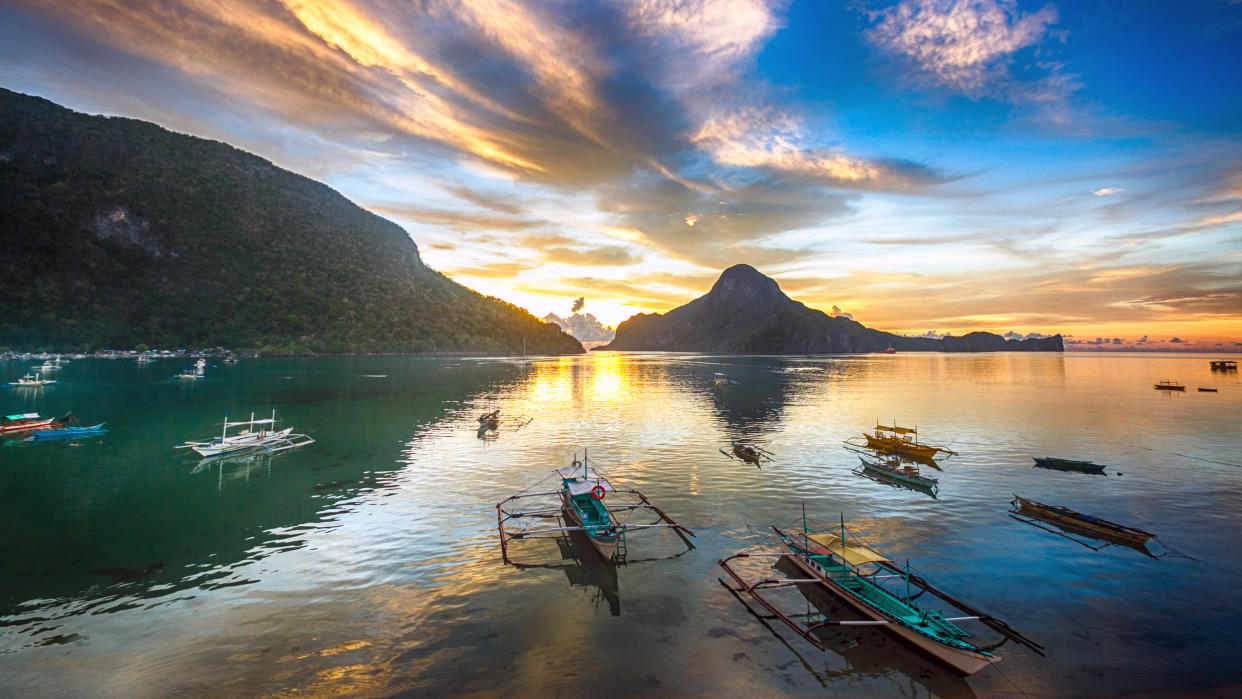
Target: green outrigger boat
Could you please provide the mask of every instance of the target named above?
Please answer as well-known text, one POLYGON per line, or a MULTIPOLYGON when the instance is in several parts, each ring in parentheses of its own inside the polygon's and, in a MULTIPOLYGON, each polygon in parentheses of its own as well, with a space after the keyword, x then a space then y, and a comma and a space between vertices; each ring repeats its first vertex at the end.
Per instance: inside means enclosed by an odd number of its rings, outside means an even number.
POLYGON ((717 562, 737 585, 719 581, 749 608, 743 593, 772 613, 763 618, 778 618, 801 636, 823 651, 824 645, 813 633, 822 627, 856 625, 879 626, 917 650, 945 664, 966 677, 1001 659, 991 652, 1010 639, 1043 655, 1043 647, 1010 627, 1003 621, 982 612, 938 589, 911 571, 908 564, 903 568, 881 553, 854 539, 848 539, 843 519, 839 531, 806 531, 795 533, 773 527, 785 552, 772 554, 740 553, 717 562), (763 595, 766 590, 795 585, 814 586, 843 602, 856 619, 827 618, 817 623, 806 624, 783 612, 763 595), (734 566, 736 560, 765 555, 793 563, 801 578, 770 578, 748 583, 734 566), (956 624, 965 621, 978 621, 1003 636, 1000 641, 985 647, 970 640, 971 635, 956 624), (941 611, 924 607, 915 601, 926 592, 962 612, 961 616, 946 617, 941 611))
POLYGON ((574 457, 570 466, 554 470, 553 474, 559 482, 557 489, 544 492, 523 492, 509 497, 496 505, 503 560, 509 561, 508 544, 516 539, 557 538, 572 533, 582 533, 604 562, 625 562, 627 555, 627 534, 632 531, 665 528, 670 529, 691 549, 695 548, 687 537, 695 534, 653 504, 640 491, 615 485, 604 472, 588 462, 585 451, 581 461, 574 457), (506 510, 510 503, 526 498, 542 498, 536 509, 523 511, 506 510), (621 518, 635 512, 646 512, 657 516, 656 521, 648 523, 631 523, 621 518), (561 520, 561 526, 547 527, 537 522, 554 516, 561 520), (605 497, 625 498, 619 502, 605 504, 605 497), (520 525, 515 528, 506 525, 515 521, 520 525))

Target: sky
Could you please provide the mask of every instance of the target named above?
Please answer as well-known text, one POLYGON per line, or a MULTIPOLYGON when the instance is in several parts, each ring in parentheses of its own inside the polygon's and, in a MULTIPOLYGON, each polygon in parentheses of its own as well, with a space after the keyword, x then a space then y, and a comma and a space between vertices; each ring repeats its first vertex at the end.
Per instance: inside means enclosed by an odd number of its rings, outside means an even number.
POLYGON ((869 327, 910 334, 961 332, 1064 333, 1082 347, 1242 348, 1242 126, 1242 4, 1239 0, 1020 2, 1009 0, 594 0, 0 0, 0 85, 82 111, 147 119, 179 132, 225 141, 334 187, 356 203, 405 227, 428 264, 471 288, 543 314, 567 315, 578 296, 601 321, 614 325, 637 312, 666 311, 706 292, 724 267, 744 262, 775 278, 790 296, 813 307, 850 315, 869 327))

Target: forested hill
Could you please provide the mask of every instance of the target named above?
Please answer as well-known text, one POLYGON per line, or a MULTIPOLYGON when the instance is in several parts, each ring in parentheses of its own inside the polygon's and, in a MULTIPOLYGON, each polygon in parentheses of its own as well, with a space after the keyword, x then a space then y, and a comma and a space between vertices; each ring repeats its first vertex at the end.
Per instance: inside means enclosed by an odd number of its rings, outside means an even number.
POLYGON ((937 351, 960 352, 998 351, 1063 351, 1063 341, 1061 335, 1021 340, 1008 340, 992 333, 974 332, 958 337, 931 338, 902 336, 868 328, 847 317, 833 317, 788 298, 775 281, 748 265, 740 264, 725 270, 708 293, 664 314, 651 313, 636 315, 618 325, 614 341, 597 350, 645 350, 756 354, 852 353, 881 351, 890 348, 900 351, 937 351))
POLYGON ((42 99, 0 90, 0 347, 59 350, 136 346, 253 348, 262 351, 519 353, 525 345, 529 353, 581 353, 581 344, 557 328, 508 303, 473 292, 423 265, 414 242, 399 226, 361 209, 330 188, 225 144, 175 133, 143 121, 78 114, 42 99))

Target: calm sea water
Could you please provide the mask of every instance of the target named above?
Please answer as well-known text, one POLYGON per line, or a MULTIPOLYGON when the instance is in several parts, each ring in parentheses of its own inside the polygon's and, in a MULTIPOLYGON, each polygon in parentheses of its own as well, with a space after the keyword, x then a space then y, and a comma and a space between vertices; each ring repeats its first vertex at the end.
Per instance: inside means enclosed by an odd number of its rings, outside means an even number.
MULTIPOLYGON (((0 411, 78 415, 86 425, 107 420, 109 434, 72 443, 0 442, 0 694, 90 696, 455 693, 586 695, 1093 695, 1221 689, 1242 684, 1238 623, 1242 618, 1242 387, 1237 374, 1210 373, 1206 357, 1181 355, 913 354, 795 358, 597 354, 530 361, 411 358, 262 359, 209 369, 204 382, 170 382, 180 363, 83 360, 67 365, 47 389, 0 391, 0 411), (774 636, 717 583, 717 559, 764 542, 768 525, 800 522, 802 503, 816 520, 844 518, 874 544, 1047 646, 1047 658, 1007 645, 1000 664, 962 681, 867 628, 830 636, 824 653, 780 628, 774 636), (625 566, 594 565, 583 548, 554 540, 513 545, 514 566, 501 561, 494 504, 537 483, 584 449, 619 482, 636 487, 697 534, 697 549, 685 553, 668 531, 634 536, 625 566), (944 463, 938 500, 856 476, 857 459, 840 445, 878 420, 918 425, 924 439, 961 452, 944 463), (1071 507, 1145 529, 1184 556, 1147 557, 1125 547, 1088 548, 1005 515, 1013 493, 1071 507), (173 445, 214 433, 220 420, 272 407, 317 444, 281 455, 204 464, 173 445), (1031 457, 1046 454, 1108 463, 1107 477, 1033 469, 1031 457), (777 456, 759 470, 721 455, 731 440, 754 441, 777 456), (524 429, 508 418, 495 440, 478 439, 474 416, 494 408, 533 419, 524 429), (1175 395, 1151 389, 1159 379, 1179 379, 1190 391, 1175 395), (739 383, 718 390, 714 371, 739 383)), ((3 382, 23 374, 28 363, 0 363, 3 382)))

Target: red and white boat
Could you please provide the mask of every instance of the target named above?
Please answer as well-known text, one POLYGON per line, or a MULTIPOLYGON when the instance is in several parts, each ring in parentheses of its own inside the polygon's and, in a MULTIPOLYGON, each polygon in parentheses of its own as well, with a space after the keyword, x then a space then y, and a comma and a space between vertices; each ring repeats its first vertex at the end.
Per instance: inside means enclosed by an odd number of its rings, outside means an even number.
POLYGON ((55 420, 54 418, 41 418, 37 412, 3 416, 3 421, 0 421, 0 432, 5 434, 14 432, 51 429, 55 420))

